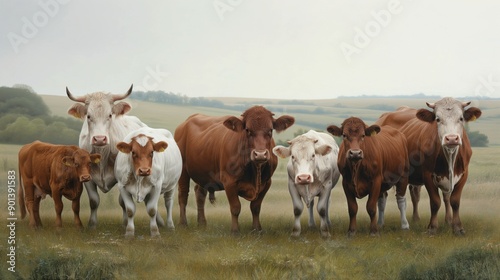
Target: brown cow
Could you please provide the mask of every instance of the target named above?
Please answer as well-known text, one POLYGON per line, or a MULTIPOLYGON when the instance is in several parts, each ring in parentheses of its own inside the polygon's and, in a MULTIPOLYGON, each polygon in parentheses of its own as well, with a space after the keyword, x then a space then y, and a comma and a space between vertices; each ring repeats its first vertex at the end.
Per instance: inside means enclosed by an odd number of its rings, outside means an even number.
POLYGON ((56 211, 56 228, 62 227, 61 213, 63 209, 62 196, 72 201, 72 207, 74 214, 74 220, 77 227, 83 228, 79 215, 80 205, 80 198, 83 188, 83 182, 87 182, 91 179, 90 170, 91 163, 98 163, 101 156, 98 154, 90 154, 86 151, 75 146, 54 145, 45 143, 39 141, 35 141, 22 147, 19 153, 19 170, 21 177, 19 189, 19 200, 21 212, 21 218, 26 217, 26 208, 30 215, 30 226, 34 228, 42 227, 39 212, 39 206, 40 202, 47 194, 53 197, 56 211))
POLYGON ((464 110, 471 102, 463 102, 447 97, 435 103, 426 103, 432 112, 426 109, 417 110, 416 118, 408 121, 401 129, 408 142, 408 152, 411 165, 409 179, 409 184, 420 185, 425 185, 430 198, 431 216, 428 228, 429 234, 435 234, 438 227, 437 213, 441 205, 438 189, 442 189, 443 197, 449 197, 450 204, 453 211, 453 215, 451 224, 455 234, 460 235, 465 234, 459 215, 459 210, 461 194, 468 177, 468 165, 472 154, 472 150, 467 134, 464 129, 464 124, 469 121, 473 121, 481 116, 482 111, 474 106, 464 110))
POLYGON ((271 178, 277 166, 277 158, 271 152, 275 145, 272 135, 274 130, 281 132, 294 124, 294 117, 285 115, 275 119, 273 113, 261 106, 254 106, 243 113, 241 118, 233 116, 212 117, 198 114, 192 115, 176 129, 174 137, 181 151, 183 162, 183 168, 179 183, 180 225, 187 225, 186 210, 190 178, 196 183, 195 191, 198 210, 198 225, 206 225, 204 208, 207 192, 210 192, 210 201, 214 202, 214 191, 224 190, 229 202, 232 219, 231 232, 239 233, 238 217, 242 208, 238 196, 242 197, 251 202, 250 206, 253 218, 253 229, 260 231, 261 227, 259 217, 262 201, 271 184, 271 178))
POLYGON ((371 220, 370 227, 370 235, 379 234, 375 218, 377 209, 377 200, 382 199, 385 207, 385 192, 396 184, 396 195, 401 216, 401 224, 403 229, 408 229, 409 225, 405 215, 406 205, 405 193, 407 188, 409 165, 405 137, 397 130, 388 126, 381 127, 377 125, 368 126, 359 118, 352 117, 344 120, 340 128, 331 124, 327 129, 332 135, 343 137, 338 156, 338 166, 343 178, 342 182, 348 205, 350 220, 348 235, 353 236, 356 231, 356 216, 358 208, 356 198, 362 198, 369 195, 366 208, 371 220))

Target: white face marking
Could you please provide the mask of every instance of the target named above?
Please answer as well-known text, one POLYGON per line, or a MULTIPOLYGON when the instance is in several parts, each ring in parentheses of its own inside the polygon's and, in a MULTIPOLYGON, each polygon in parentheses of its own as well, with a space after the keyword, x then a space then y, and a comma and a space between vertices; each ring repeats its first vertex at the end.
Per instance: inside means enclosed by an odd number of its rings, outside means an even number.
POLYGON ((143 135, 142 135, 135 137, 135 140, 140 146, 145 147, 149 141, 151 139, 143 135))
POLYGON ((444 98, 436 103, 434 112, 435 112, 438 131, 438 135, 441 140, 441 144, 444 146, 446 142, 445 138, 450 135, 459 137, 458 144, 461 145, 462 143, 462 138, 464 122, 463 113, 464 109, 463 108, 462 103, 456 100, 448 98, 444 98))

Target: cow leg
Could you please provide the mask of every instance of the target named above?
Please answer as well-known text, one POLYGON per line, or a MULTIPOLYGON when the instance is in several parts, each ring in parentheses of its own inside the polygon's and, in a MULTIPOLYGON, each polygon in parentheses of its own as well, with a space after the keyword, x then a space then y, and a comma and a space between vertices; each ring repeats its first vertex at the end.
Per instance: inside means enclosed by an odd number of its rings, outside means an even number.
POLYGON ((182 226, 187 226, 186 207, 189 193, 189 189, 190 177, 184 167, 182 171, 181 175, 178 181, 178 199, 180 214, 180 219, 179 224, 182 226))
POLYGON ((97 225, 97 210, 99 206, 100 202, 100 198, 98 193, 96 184, 94 182, 90 181, 84 183, 89 199, 89 201, 91 212, 88 224, 88 228, 91 229, 95 229, 97 225))
POLYGON ((409 223, 406 217, 406 210, 407 206, 406 199, 406 191, 408 186, 408 182, 407 179, 403 179, 397 183, 396 188, 396 198, 398 206, 400 213, 401 228, 404 230, 408 230, 409 228, 409 223))
POLYGON ((344 191, 347 201, 348 206, 348 210, 350 221, 348 231, 348 235, 349 237, 353 237, 356 233, 357 226, 356 217, 358 210, 358 206, 355 195, 349 190, 349 186, 348 183, 343 180, 343 185, 344 191))
POLYGON ((62 198, 62 194, 58 192, 53 192, 52 194, 54 201, 56 213, 56 228, 58 229, 62 228, 62 220, 61 216, 63 208, 62 198))
POLYGON ((205 210, 205 204, 206 200, 207 192, 203 187, 196 183, 195 188, 195 192, 197 208, 198 214, 197 213, 198 225, 200 227, 205 227, 207 223, 206 221, 204 208, 205 210))
MULTIPOLYGON (((35 185, 34 185, 32 180, 30 179, 24 179, 23 177, 24 193, 24 197, 26 208, 29 214, 29 226, 35 229, 39 226, 38 225, 35 215, 35 193, 34 195, 35 189, 35 185)), ((38 208, 37 207, 36 212, 38 212, 38 208)))
POLYGON ((453 209, 453 213, 452 226, 454 234, 462 236, 465 235, 465 231, 462 225, 459 213, 460 202, 461 198, 461 194, 464 186, 467 180, 468 175, 468 171, 466 171, 459 182, 455 186, 453 191, 451 195, 450 202, 451 208, 453 209))
POLYGON ((43 197, 38 196, 36 197, 35 197, 33 205, 33 214, 36 224, 35 228, 42 228, 43 226, 40 217, 39 208, 40 210, 40 205, 42 198, 43 197))
MULTIPOLYGON (((222 183, 225 187, 225 192, 229 203, 232 220, 231 228, 231 232, 234 234, 239 234, 240 232, 238 220, 239 215, 241 211, 241 203, 239 199, 235 183, 227 184, 229 183, 222 183)), ((252 203, 251 206, 252 208, 252 203)), ((252 213, 253 215, 253 210, 252 213)))
POLYGON ((120 192, 120 196, 122 197, 123 203, 124 203, 127 215, 127 223, 125 235, 126 238, 133 238, 135 233, 134 217, 136 209, 135 204, 130 194, 125 188, 121 187, 119 188, 120 192))
POLYGON ((250 209, 252 213, 252 220, 253 220, 252 224, 253 230, 259 233, 262 232, 262 227, 260 221, 260 212, 262 203, 265 196, 271 185, 271 179, 269 179, 269 180, 265 185, 258 195, 257 199, 253 201, 251 201, 250 205, 250 209))
MULTIPOLYGON (((331 235, 329 231, 328 216, 328 205, 330 197, 330 191, 325 191, 321 193, 318 200, 317 208, 320 218, 320 229, 321 237, 324 238, 329 238, 331 235)), ((312 204, 311 207, 312 209, 312 204)))
POLYGON ((452 225, 452 208, 450 204, 450 199, 451 193, 443 193, 443 199, 442 197, 445 207, 445 220, 448 225, 452 225))
MULTIPOLYGON (((174 200, 175 186, 173 187, 169 187, 170 190, 164 193, 164 197, 165 205, 167 213, 167 228, 172 230, 175 229, 174 223, 173 220, 172 215, 174 200)), ((163 227, 164 225, 163 218, 162 220, 160 214, 157 214, 157 223, 158 221, 158 216, 161 220, 162 224, 163 227)))
MULTIPOLYGON (((128 216, 126 210, 125 204, 121 195, 118 196, 119 200, 119 205, 121 206, 122 210, 122 224, 124 228, 127 226, 128 220, 128 216)), ((119 189, 123 187, 119 185, 119 189)))
POLYGON ((369 195, 368 200, 366 204, 366 209, 369 215, 370 219, 370 236, 374 236, 378 235, 378 229, 376 220, 377 208, 377 202, 380 196, 380 192, 382 185, 381 179, 377 178, 372 182, 372 190, 370 194, 369 195))
POLYGON ((81 230, 83 229, 83 225, 79 216, 80 208, 80 195, 78 195, 72 202, 72 208, 74 215, 74 222, 77 228, 81 230))
POLYGON ((147 211, 147 212, 150 217, 150 227, 151 237, 159 237, 160 235, 159 229, 157 224, 158 206, 158 201, 160 196, 161 186, 154 186, 154 191, 146 196, 145 200, 145 204, 147 211))
POLYGON ((434 184, 431 179, 430 176, 427 176, 425 182, 425 186, 429 195, 431 214, 430 223, 429 221, 428 229, 428 233, 432 235, 436 234, 437 233, 438 225, 438 219, 437 215, 441 204, 441 200, 438 189, 434 184))
MULTIPOLYGON (((288 186, 289 192, 291 196, 292 200, 294 215, 294 223, 291 236, 294 237, 299 237, 301 232, 300 216, 301 216, 303 209, 304 205, 293 181, 289 179, 288 186)), ((310 207, 309 206, 309 210, 310 214, 312 212, 312 208, 310 207)), ((309 221, 311 220, 311 216, 310 215, 309 221)))
POLYGON ((377 201, 378 207, 378 221, 377 223, 379 228, 382 228, 384 224, 385 212, 386 205, 388 194, 387 192, 383 192, 378 199, 378 203, 377 201))
POLYGON ((414 185, 410 184, 409 186, 410 194, 412 202, 413 208, 413 215, 412 217, 413 221, 419 221, 420 219, 419 213, 418 210, 418 206, 420 199, 420 197, 421 185, 414 185))

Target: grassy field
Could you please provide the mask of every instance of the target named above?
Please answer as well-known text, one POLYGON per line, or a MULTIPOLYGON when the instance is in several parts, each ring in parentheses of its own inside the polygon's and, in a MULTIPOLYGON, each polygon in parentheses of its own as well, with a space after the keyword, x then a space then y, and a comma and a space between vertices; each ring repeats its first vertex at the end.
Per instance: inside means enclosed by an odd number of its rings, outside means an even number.
MULTIPOLYGON (((339 182, 332 192, 330 212, 332 238, 322 240, 317 229, 307 229, 307 214, 303 213, 302 221, 303 231, 299 239, 290 238, 293 216, 292 204, 287 188, 285 161, 281 160, 273 179, 273 184, 262 205, 261 220, 264 231, 260 234, 251 232, 251 215, 248 202, 242 199, 242 212, 240 216, 241 235, 236 237, 230 234, 230 215, 227 200, 223 192, 216 193, 217 205, 206 204, 207 228, 201 229, 196 226, 196 207, 192 190, 187 211, 189 227, 172 230, 161 229, 161 238, 153 239, 149 238, 149 220, 144 206, 139 204, 135 220, 137 238, 130 240, 124 239, 121 209, 118 205, 118 190, 114 189, 108 194, 101 194, 101 206, 98 213, 99 224, 97 230, 79 232, 74 227, 70 202, 64 199, 63 228, 60 233, 55 230, 55 213, 53 200, 49 197, 41 202, 43 230, 34 231, 29 228, 27 219, 16 221, 16 273, 8 272, 7 255, 9 251, 7 224, 7 170, 17 170, 17 155, 20 145, 0 145, 0 185, 1 212, 0 219, 5 222, 0 231, 0 250, 3 256, 0 274, 1 279, 202 279, 497 279, 500 274, 500 222, 498 218, 500 191, 498 184, 500 180, 500 146, 473 149, 469 180, 462 195, 461 216, 466 232, 465 237, 455 237, 451 229, 444 221, 444 208, 440 209, 440 228, 437 235, 429 236, 425 231, 430 215, 428 196, 423 189, 420 205, 421 222, 411 222, 411 202, 408 197, 407 216, 410 222, 410 231, 400 231, 399 212, 391 190, 386 211, 386 224, 378 237, 369 237, 369 219, 365 209, 366 198, 358 201, 358 234, 353 238, 347 238, 348 218, 346 200, 339 182)), ((131 101, 134 107, 132 112, 149 125, 172 130, 189 115, 196 112, 215 115, 241 113, 226 110, 190 107, 180 107, 135 101, 131 101)), ((384 103, 402 105, 394 101, 377 99, 360 105, 357 99, 336 100, 342 104, 336 114, 320 116, 293 114, 297 119, 316 118, 326 124, 338 122, 343 114, 360 114, 364 118, 376 118, 382 111, 363 109, 372 104, 384 103)), ((500 133, 492 121, 500 115, 500 105, 497 101, 478 105, 483 111, 483 117, 471 126, 473 131, 489 128, 490 143, 499 144, 496 135, 500 133)), ((64 97, 43 96, 55 115, 65 115, 72 102, 64 97)), ((90 213, 87 195, 85 191, 82 197, 81 219, 86 226, 90 213)), ((334 101, 315 101, 312 107, 332 105, 334 101)), ((178 223, 179 211, 175 198, 174 223, 178 223)), ((295 130, 277 136, 288 140, 295 130)), ((160 200, 160 213, 165 218, 164 202, 160 200)), ((408 105, 415 107, 424 100, 418 100, 408 105)), ((229 100, 235 104, 242 101, 229 100)))

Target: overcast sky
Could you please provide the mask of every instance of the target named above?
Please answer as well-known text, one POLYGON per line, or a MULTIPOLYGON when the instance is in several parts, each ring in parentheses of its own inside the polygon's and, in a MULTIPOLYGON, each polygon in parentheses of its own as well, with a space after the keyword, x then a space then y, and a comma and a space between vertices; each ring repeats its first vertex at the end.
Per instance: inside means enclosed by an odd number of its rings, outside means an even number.
POLYGON ((29 84, 37 93, 64 95, 66 85, 77 95, 98 91, 122 93, 133 83, 136 90, 160 90, 198 97, 230 96, 267 98, 320 99, 367 94, 402 95, 420 93, 445 96, 479 96, 500 97, 500 1, 441 0, 437 1, 377 1, 221 0, 131 1, 72 0, 0 0, 0 85, 29 84))

